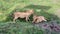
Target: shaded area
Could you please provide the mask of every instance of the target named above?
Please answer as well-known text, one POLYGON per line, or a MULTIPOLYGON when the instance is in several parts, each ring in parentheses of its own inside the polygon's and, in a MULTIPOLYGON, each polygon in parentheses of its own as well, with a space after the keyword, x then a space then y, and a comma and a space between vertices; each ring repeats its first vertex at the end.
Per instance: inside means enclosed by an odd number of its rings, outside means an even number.
MULTIPOLYGON (((48 13, 49 12, 45 12, 48 11, 51 7, 50 6, 46 6, 34 5, 31 5, 27 6, 22 9, 16 8, 18 9, 13 10, 10 14, 7 15, 7 19, 5 21, 1 21, 5 23, 1 24, 0 22, 1 25, 0 26, 0 34, 44 34, 48 32, 50 33, 52 33, 47 30, 44 30, 40 27, 38 27, 36 26, 41 24, 34 25, 36 24, 33 25, 33 24, 29 22, 28 24, 24 19, 19 19, 18 17, 17 22, 17 23, 10 22, 10 23, 8 22, 13 20, 13 13, 16 11, 22 11, 20 12, 25 11, 25 8, 30 9, 34 9, 35 13, 35 14, 45 16, 48 21, 48 22, 46 22, 47 23, 49 23, 51 21, 57 20, 56 21, 56 23, 60 23, 57 21, 59 19, 56 15, 48 13), (38 12, 37 13, 37 9, 42 10, 38 12), (23 22, 22 23, 22 21, 23 21, 23 22), (9 23, 6 23, 7 22, 9 23)), ((31 16, 30 19, 32 22, 32 17, 34 16, 31 16)), ((52 32, 53 34, 54 32, 55 31, 52 32)), ((54 21, 54 23, 55 23, 55 22, 54 21)), ((56 33, 57 32, 55 32, 55 33, 56 33)), ((44 23, 45 24, 45 22, 44 23)))
MULTIPOLYGON (((25 7, 21 9, 22 8, 17 8, 13 10, 10 14, 7 15, 7 17, 6 21, 12 21, 13 19, 13 13, 17 11, 23 12, 27 10, 25 9, 34 9, 35 14, 38 15, 45 16, 48 21, 55 20, 59 20, 59 19, 56 15, 48 13, 47 11, 51 8, 50 6, 46 6, 38 5, 29 5, 25 7), (40 12, 37 11, 38 9, 39 11, 40 12)), ((26 22, 25 19, 22 19, 18 18, 17 21, 21 21, 26 22)), ((30 21, 32 21, 32 19, 33 15, 30 16, 30 21)))

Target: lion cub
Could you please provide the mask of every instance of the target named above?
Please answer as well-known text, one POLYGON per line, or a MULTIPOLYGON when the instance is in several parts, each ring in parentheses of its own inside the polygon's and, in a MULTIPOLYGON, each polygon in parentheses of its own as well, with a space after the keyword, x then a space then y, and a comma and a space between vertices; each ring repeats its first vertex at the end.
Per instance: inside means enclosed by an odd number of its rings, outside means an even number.
POLYGON ((27 12, 16 12, 12 15, 14 15, 14 17, 13 21, 16 22, 14 21, 18 18, 26 18, 26 21, 28 21, 29 17, 34 13, 33 9, 29 10, 25 11, 27 12))
POLYGON ((35 15, 34 14, 32 23, 38 23, 43 21, 47 21, 44 16, 39 16, 35 15))

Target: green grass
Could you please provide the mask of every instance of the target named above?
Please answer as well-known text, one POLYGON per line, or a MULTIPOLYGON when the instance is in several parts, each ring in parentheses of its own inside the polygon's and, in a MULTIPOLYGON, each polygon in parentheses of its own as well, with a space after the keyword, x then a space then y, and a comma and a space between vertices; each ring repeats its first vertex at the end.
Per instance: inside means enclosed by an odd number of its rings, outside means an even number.
MULTIPOLYGON (((0 0, 0 12, 1 14, 0 14, 0 27, 1 29, 0 30, 0 32, 5 34, 43 34, 43 31, 42 30, 39 30, 37 28, 35 28, 35 26, 32 25, 32 23, 30 21, 29 22, 27 22, 24 19, 18 19, 16 20, 17 23, 14 24, 12 23, 13 17, 11 16, 15 11, 24 11, 28 9, 34 9, 36 15, 37 14, 37 15, 42 15, 42 16, 45 16, 47 20, 50 21, 52 19, 58 21, 60 23, 60 19, 59 19, 60 17, 59 17, 60 15, 59 15, 59 12, 57 12, 58 9, 60 9, 60 0, 0 0), (32 27, 29 27, 32 26, 32 27), (3 27, 1 28, 1 27, 3 27), (11 23, 11 24, 10 24, 11 23), (2 29, 3 28, 3 29, 2 29)), ((31 17, 31 20, 32 20, 32 17, 31 17)))

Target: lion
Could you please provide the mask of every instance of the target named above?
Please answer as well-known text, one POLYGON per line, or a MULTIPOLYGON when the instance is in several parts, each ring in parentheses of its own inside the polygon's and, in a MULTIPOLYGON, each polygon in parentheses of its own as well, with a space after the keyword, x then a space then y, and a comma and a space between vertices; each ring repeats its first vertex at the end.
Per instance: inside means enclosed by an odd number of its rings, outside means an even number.
POLYGON ((34 14, 32 23, 38 23, 43 21, 47 21, 44 16, 39 16, 35 15, 34 14))
POLYGON ((26 10, 26 12, 16 12, 13 14, 14 16, 13 22, 14 20, 14 23, 16 19, 21 18, 26 18, 24 19, 28 22, 29 19, 30 21, 29 17, 34 13, 33 9, 29 10, 26 10))

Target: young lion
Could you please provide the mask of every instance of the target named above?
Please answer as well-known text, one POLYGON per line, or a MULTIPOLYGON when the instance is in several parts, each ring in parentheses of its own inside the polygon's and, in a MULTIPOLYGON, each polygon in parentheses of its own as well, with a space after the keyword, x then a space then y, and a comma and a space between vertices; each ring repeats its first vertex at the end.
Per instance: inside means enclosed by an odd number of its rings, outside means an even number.
POLYGON ((47 21, 44 16, 40 16, 34 15, 33 18, 33 22, 31 23, 38 23, 43 21, 47 21))
POLYGON ((18 18, 26 18, 26 21, 28 21, 29 17, 34 13, 33 9, 29 10, 25 11, 27 12, 16 12, 13 14, 14 16, 13 22, 14 21, 18 18))

